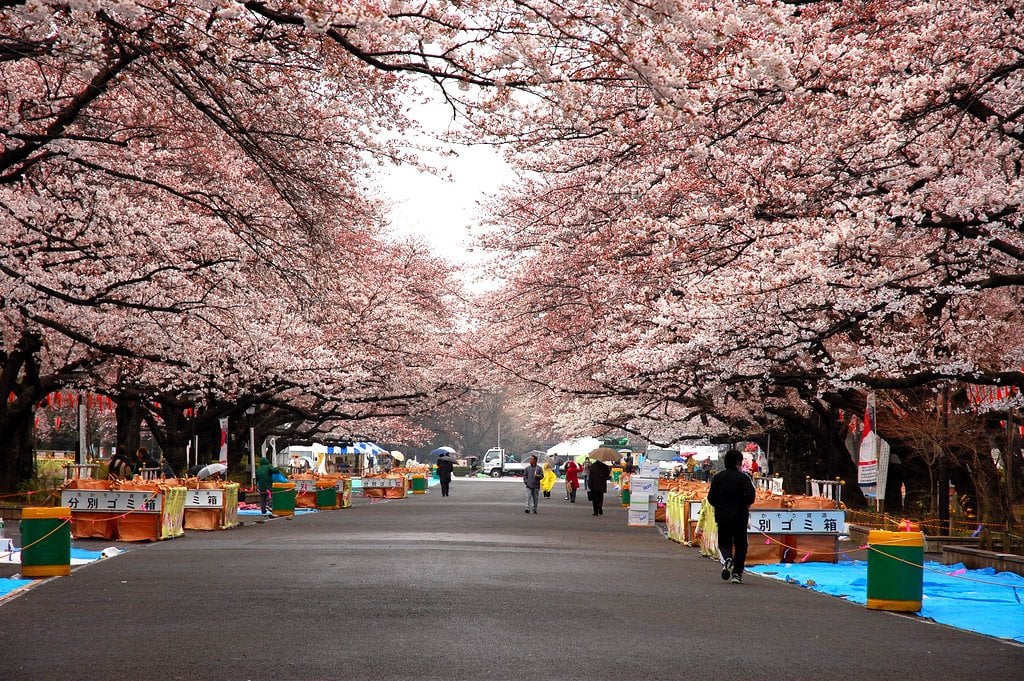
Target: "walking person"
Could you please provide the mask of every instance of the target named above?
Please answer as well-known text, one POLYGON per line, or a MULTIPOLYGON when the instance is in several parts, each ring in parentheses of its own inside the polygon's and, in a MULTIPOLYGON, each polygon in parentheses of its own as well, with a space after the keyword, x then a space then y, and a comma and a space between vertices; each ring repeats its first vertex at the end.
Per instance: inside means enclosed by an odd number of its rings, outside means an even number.
POLYGON ((748 545, 747 530, 750 505, 755 501, 755 490, 751 478, 740 470, 743 459, 742 453, 733 449, 726 452, 724 459, 724 469, 716 474, 712 479, 707 497, 708 502, 714 509, 715 520, 718 527, 718 541, 722 565, 721 578, 737 584, 742 583, 742 578, 748 545))
POLYGON ((709 455, 701 464, 702 478, 705 482, 709 482, 712 478, 712 474, 714 467, 714 465, 709 455))
POLYGON ((552 490, 557 481, 557 475, 551 466, 549 462, 545 462, 542 467, 543 471, 543 476, 541 482, 541 488, 544 498, 550 498, 552 490))
POLYGON ((438 477, 440 482, 442 497, 448 497, 450 492, 450 485, 454 469, 455 459, 450 455, 446 454, 438 457, 437 464, 438 477))
POLYGON ((604 496, 607 491, 607 484, 610 477, 611 471, 608 465, 601 460, 597 459, 590 464, 588 479, 588 493, 592 502, 594 516, 603 515, 603 500, 604 496))
POLYGON ((523 480, 527 490, 526 507, 525 513, 530 513, 537 514, 537 510, 540 485, 544 472, 541 467, 537 465, 537 455, 532 455, 529 460, 529 464, 524 470, 523 480))
POLYGON ((268 515, 267 507, 273 483, 273 477, 275 473, 279 473, 279 470, 271 465, 267 457, 263 456, 260 460, 259 464, 255 470, 255 476, 257 488, 260 498, 260 512, 264 515, 268 515))
POLYGON ((565 468, 565 475, 566 495, 565 499, 572 503, 576 503, 576 493, 580 486, 579 477, 579 473, 581 468, 575 461, 570 459, 565 468))

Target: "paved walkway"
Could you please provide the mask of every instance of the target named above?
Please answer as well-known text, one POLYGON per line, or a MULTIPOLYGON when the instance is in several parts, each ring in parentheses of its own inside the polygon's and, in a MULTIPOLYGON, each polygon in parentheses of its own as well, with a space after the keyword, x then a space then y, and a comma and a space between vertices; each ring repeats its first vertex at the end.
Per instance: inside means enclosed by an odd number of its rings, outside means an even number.
MULTIPOLYGON (((914 617, 869 611, 857 605, 751 575, 743 586, 721 582, 716 564, 648 529, 626 528, 624 509, 610 502, 603 517, 593 517, 586 502, 570 505, 559 497, 542 501, 539 515, 523 514, 523 485, 517 481, 456 481, 450 497, 442 498, 437 489, 402 500, 358 503, 354 508, 271 521, 220 532, 191 532, 176 540, 133 547, 127 554, 76 569, 71 577, 49 580, 0 605, 0 667, 4 679, 207 679, 295 680, 338 679, 709 679, 714 680, 871 678, 1020 680, 1024 648, 925 622, 914 617)), ((75 542, 88 548, 103 548, 107 542, 75 542)))

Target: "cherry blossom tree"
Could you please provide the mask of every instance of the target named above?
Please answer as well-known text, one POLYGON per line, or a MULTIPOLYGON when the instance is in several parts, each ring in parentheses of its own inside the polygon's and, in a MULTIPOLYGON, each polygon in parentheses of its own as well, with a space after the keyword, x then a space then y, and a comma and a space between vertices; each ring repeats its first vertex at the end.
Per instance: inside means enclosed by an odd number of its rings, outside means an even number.
POLYGON ((510 254, 507 294, 491 303, 494 347, 486 351, 527 382, 565 397, 553 409, 575 409, 582 420, 646 430, 709 416, 745 430, 821 420, 830 405, 848 405, 863 388, 906 388, 964 379, 979 383, 1021 383, 1021 348, 1004 340, 1020 333, 1021 29, 1014 10, 996 2, 964 7, 957 3, 715 3, 668 2, 649 7, 621 3, 621 22, 589 23, 568 12, 565 30, 590 36, 595 62, 587 73, 574 73, 546 100, 493 128, 496 135, 517 137, 516 160, 535 175, 498 205, 489 244, 510 254))
MULTIPOLYGON (((410 36, 397 9, 394 31, 380 33, 369 6, 353 6, 328 15, 309 5, 197 3, 5 3, 0 9, 0 64, 7 87, 0 108, 0 182, 4 356, 2 430, 22 434, 2 476, 7 485, 30 474, 29 418, 34 404, 51 390, 78 380, 146 412, 152 426, 159 410, 180 412, 186 392, 198 389, 222 402, 292 392, 294 409, 315 409, 336 419, 407 413, 449 384, 423 358, 443 347, 450 318, 448 272, 418 248, 385 242, 381 208, 365 184, 370 163, 416 159, 385 133, 408 125, 396 71, 428 72, 446 78, 444 61, 425 68, 414 63, 413 52, 428 35, 410 36)), ((472 74, 457 69, 452 78, 472 80, 472 74)), ((170 429, 174 420, 167 411, 160 419, 170 429)))

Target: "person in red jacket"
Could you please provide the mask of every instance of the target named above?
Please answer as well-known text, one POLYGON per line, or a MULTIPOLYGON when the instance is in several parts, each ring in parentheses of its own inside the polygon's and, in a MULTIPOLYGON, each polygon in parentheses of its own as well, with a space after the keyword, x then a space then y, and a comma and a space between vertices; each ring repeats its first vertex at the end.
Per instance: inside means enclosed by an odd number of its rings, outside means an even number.
POLYGON ((714 509, 716 523, 718 527, 718 540, 723 568, 720 575, 724 581, 731 579, 732 583, 742 583, 742 577, 748 545, 747 538, 747 529, 750 505, 755 501, 755 490, 751 478, 740 470, 743 459, 742 453, 733 449, 726 452, 724 459, 725 468, 712 478, 707 498, 708 502, 714 509))
POLYGON ((566 499, 572 503, 576 503, 576 495, 577 491, 580 486, 579 475, 581 468, 574 460, 570 460, 565 468, 566 499))

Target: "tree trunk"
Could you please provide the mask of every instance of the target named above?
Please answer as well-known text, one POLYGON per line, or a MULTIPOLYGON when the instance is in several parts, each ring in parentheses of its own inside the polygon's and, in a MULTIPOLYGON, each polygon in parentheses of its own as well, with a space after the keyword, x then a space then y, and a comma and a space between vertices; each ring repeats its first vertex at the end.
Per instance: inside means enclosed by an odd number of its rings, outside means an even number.
POLYGON ((829 428, 805 419, 788 418, 783 415, 786 426, 782 431, 772 431, 772 449, 778 462, 775 470, 784 477, 784 488, 787 493, 802 494, 806 491, 806 478, 819 479, 841 479, 845 483, 842 488, 842 501, 850 508, 866 508, 866 500, 857 485, 857 472, 855 464, 846 450, 844 442, 838 439, 844 434, 838 429, 830 429, 833 437, 829 440, 829 428))
POLYGON ((137 400, 124 399, 115 401, 116 433, 116 450, 133 456, 141 445, 140 429, 142 420, 141 405, 137 400))
POLYGON ((0 490, 7 491, 17 490, 24 483, 32 479, 35 473, 34 444, 34 410, 23 406, 11 408, 22 400, 7 404, 0 409, 0 490))
POLYGON ((3 363, 0 367, 0 490, 13 492, 35 475, 34 439, 34 425, 35 405, 49 392, 39 374, 38 355, 42 347, 41 339, 36 333, 22 333, 12 352, 0 347, 0 357, 3 363))

